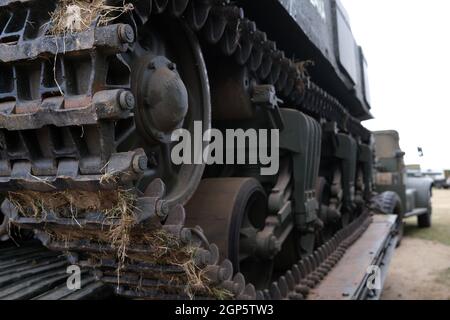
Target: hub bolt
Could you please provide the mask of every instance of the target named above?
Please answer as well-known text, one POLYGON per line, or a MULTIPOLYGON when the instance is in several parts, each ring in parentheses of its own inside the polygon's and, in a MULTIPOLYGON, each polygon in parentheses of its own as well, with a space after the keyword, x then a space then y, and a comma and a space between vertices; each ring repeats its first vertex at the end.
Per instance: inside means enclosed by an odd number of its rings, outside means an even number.
POLYGON ((131 26, 126 24, 123 24, 118 27, 118 35, 120 40, 124 43, 130 43, 134 42, 135 39, 134 32, 131 26))

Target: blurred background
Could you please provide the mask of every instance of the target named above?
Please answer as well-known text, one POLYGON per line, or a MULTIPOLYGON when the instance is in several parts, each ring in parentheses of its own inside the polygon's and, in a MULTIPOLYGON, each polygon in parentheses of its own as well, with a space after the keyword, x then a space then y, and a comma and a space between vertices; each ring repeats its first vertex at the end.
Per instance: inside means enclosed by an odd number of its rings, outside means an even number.
POLYGON ((450 32, 450 20, 448 16, 450 9, 450 1, 446 0, 341 0, 349 14, 354 34, 358 43, 363 47, 369 66, 369 76, 372 104, 372 113, 376 119, 365 122, 365 126, 372 130, 396 129, 400 132, 402 150, 406 152, 406 163, 420 165, 423 171, 430 171, 442 174, 444 169, 450 169, 450 148, 446 146, 450 117, 449 107, 450 43, 448 36, 450 32), (418 148, 422 148, 423 156, 419 152, 418 148))
MULTIPOLYGON (((450 136, 449 129, 450 115, 449 108, 450 42, 447 37, 450 30, 450 0, 341 0, 348 12, 356 39, 363 48, 369 65, 369 79, 371 91, 372 111, 375 119, 364 123, 370 130, 381 130, 394 129, 400 132, 401 146, 406 153, 405 161, 411 168, 434 178, 436 187, 450 188, 450 149, 447 144, 450 136)), ((450 299, 450 192, 443 190, 433 190, 433 227, 428 229, 417 228, 413 219, 405 220, 405 243, 397 251, 390 269, 383 299, 450 299)))

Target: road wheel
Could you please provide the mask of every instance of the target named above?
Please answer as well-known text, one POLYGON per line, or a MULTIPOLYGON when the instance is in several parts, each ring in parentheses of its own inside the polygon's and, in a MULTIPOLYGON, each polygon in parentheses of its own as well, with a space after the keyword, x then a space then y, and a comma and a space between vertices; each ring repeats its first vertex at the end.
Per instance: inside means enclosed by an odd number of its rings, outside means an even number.
POLYGON ((417 217, 418 221, 418 224, 419 228, 430 228, 432 225, 432 208, 431 201, 430 199, 427 210, 428 209, 426 214, 423 214, 417 217))
POLYGON ((398 235, 397 247, 400 247, 404 232, 404 224, 403 219, 404 215, 400 198, 395 192, 389 191, 383 193, 378 196, 376 202, 379 207, 384 213, 389 214, 394 214, 398 216, 397 221, 396 227, 398 235))
POLYGON ((233 264, 234 270, 243 274, 249 283, 253 284, 258 289, 266 288, 272 279, 274 264, 274 259, 262 256, 256 248, 258 233, 264 229, 268 214, 267 205, 267 197, 263 188, 257 180, 250 178, 224 178, 220 179, 204 179, 192 198, 186 206, 186 225, 192 227, 201 226, 207 238, 218 246, 223 259, 229 259, 233 264))

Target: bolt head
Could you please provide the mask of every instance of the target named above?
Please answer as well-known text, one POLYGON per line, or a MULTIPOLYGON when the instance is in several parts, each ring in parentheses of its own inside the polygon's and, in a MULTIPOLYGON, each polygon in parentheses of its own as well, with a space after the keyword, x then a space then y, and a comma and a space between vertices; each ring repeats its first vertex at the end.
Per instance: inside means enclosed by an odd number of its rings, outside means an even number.
POLYGON ((133 163, 133 168, 136 173, 141 173, 147 169, 148 162, 148 158, 144 155, 138 155, 134 158, 133 163))
POLYGON ((135 99, 133 94, 129 91, 123 91, 120 95, 119 99, 120 107, 125 110, 132 110, 135 106, 135 99))
POLYGON ((145 170, 147 169, 148 162, 148 158, 145 156, 141 156, 139 159, 138 164, 140 169, 144 171, 145 170))
POLYGON ((122 42, 126 43, 130 43, 134 42, 135 38, 134 32, 131 26, 129 25, 120 25, 118 29, 118 32, 119 38, 122 42))

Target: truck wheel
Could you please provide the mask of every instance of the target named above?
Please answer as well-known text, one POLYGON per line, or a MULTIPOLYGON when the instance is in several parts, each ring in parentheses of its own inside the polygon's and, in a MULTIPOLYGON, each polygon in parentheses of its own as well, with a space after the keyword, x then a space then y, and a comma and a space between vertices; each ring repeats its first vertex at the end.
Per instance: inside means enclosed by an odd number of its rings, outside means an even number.
POLYGON ((418 224, 419 228, 430 228, 432 225, 432 209, 431 200, 430 200, 428 205, 428 209, 426 214, 419 215, 417 218, 418 220, 418 224))
POLYGON ((376 201, 378 206, 384 213, 389 214, 394 214, 398 216, 396 228, 398 233, 398 238, 397 247, 401 246, 402 237, 403 239, 404 227, 403 217, 404 213, 402 207, 401 200, 397 193, 390 191, 382 193, 378 196, 376 201))

